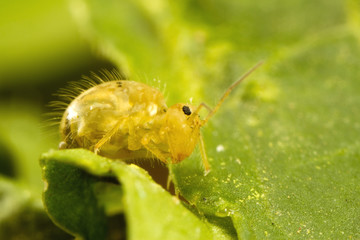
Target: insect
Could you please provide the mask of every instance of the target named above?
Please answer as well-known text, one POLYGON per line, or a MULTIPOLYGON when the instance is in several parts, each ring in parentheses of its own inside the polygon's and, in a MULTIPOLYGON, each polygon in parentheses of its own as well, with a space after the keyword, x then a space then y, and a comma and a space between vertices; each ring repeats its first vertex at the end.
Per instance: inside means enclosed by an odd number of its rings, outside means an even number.
POLYGON ((236 86, 263 63, 259 62, 251 69, 229 87, 213 109, 202 103, 196 107, 188 104, 178 103, 168 108, 160 91, 143 83, 126 80, 119 80, 115 77, 92 87, 84 91, 71 102, 64 113, 60 125, 61 139, 60 148, 84 148, 89 149, 100 155, 115 159, 118 158, 126 160, 157 158, 165 163, 178 163, 190 156, 199 142, 203 165, 207 173, 211 169, 206 154, 204 143, 200 130, 217 111, 225 99, 236 86), (202 108, 208 109, 209 113, 204 119, 200 119, 199 112, 202 108))

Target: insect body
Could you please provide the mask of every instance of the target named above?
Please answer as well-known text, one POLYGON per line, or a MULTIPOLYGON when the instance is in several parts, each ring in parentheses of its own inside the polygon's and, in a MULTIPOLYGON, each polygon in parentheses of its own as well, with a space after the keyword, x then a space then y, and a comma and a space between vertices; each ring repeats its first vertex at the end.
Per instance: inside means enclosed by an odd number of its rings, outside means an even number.
POLYGON ((176 104, 168 108, 160 91, 143 83, 123 80, 115 80, 101 83, 85 91, 73 100, 67 108, 62 118, 60 128, 62 140, 59 148, 86 148, 107 157, 124 159, 157 158, 165 163, 177 163, 190 156, 199 141, 205 171, 209 171, 210 167, 206 155, 203 141, 200 133, 200 129, 218 109, 231 90, 260 65, 260 62, 232 85, 228 89, 212 111, 204 102, 197 107, 186 104, 176 104), (202 120, 199 116, 199 110, 203 107, 208 108, 210 112, 206 118, 202 120))

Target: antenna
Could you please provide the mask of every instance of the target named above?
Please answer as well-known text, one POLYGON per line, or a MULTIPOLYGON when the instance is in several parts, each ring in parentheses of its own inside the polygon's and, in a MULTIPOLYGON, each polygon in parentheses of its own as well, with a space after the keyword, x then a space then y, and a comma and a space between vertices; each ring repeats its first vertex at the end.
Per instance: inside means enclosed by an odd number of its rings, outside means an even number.
MULTIPOLYGON (((263 64, 263 61, 260 61, 243 75, 228 88, 211 112, 210 112, 202 123, 202 125, 205 125, 210 118, 216 113, 224 101, 235 87, 237 86, 246 78, 258 68, 263 64)), ((199 109, 202 105, 204 104, 200 104, 199 109)), ((198 111, 197 109, 196 113, 198 111)))

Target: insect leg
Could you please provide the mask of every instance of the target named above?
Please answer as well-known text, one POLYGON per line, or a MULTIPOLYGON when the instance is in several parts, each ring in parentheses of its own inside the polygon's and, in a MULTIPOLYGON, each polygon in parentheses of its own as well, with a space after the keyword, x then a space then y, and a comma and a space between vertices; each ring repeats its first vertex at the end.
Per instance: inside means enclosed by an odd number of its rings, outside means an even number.
POLYGON ((157 158, 163 162, 167 164, 169 163, 167 156, 166 156, 160 151, 156 145, 151 143, 148 141, 145 142, 143 139, 142 142, 143 146, 157 158))
POLYGON ((202 162, 205 169, 205 175, 204 173, 205 177, 210 171, 210 165, 207 158, 205 146, 201 133, 200 135, 199 141, 200 143, 200 150, 202 158, 202 162))
POLYGON ((170 186, 173 181, 174 187, 174 189, 176 197, 179 198, 180 192, 180 191, 173 180, 172 174, 171 172, 171 168, 169 168, 169 174, 167 180, 167 189, 170 193, 170 186))
POLYGON ((172 178, 170 173, 170 169, 169 172, 169 174, 167 180, 167 185, 166 186, 168 191, 170 189, 171 181, 172 183, 172 178))
POLYGON ((99 152, 101 147, 108 141, 109 141, 114 134, 118 131, 122 123, 123 119, 127 117, 127 114, 126 116, 119 119, 113 128, 109 131, 95 144, 94 149, 95 154, 99 154, 97 153, 99 152))

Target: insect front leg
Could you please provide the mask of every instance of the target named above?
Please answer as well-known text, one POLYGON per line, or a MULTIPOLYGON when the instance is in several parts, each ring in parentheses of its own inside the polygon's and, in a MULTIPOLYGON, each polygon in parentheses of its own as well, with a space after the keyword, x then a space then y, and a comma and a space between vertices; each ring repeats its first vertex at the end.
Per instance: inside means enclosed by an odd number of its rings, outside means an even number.
POLYGON ((205 175, 204 173, 205 177, 210 171, 210 164, 209 164, 207 156, 204 142, 201 133, 199 139, 200 147, 199 145, 202 158, 202 162, 205 169, 205 175))
POLYGON ((175 182, 174 179, 171 166, 167 169, 169 169, 169 174, 167 180, 167 190, 170 191, 171 182, 172 184, 173 182, 175 194, 178 199, 180 195, 180 191, 175 182))

